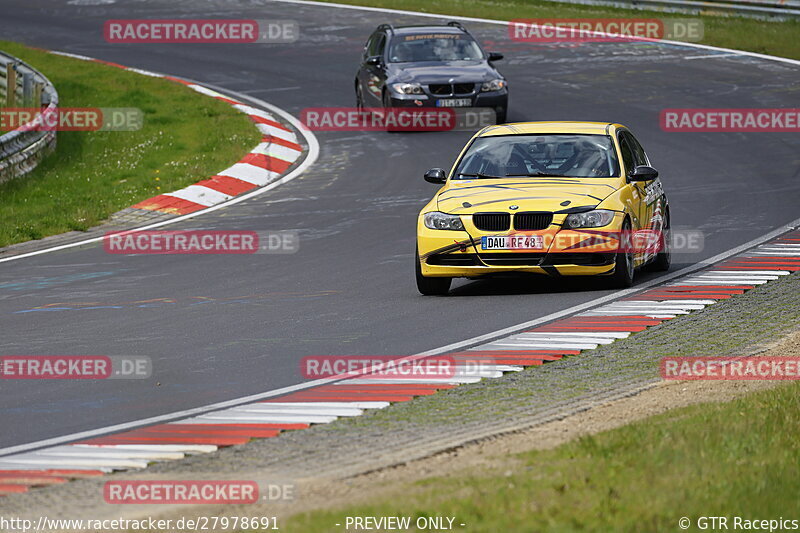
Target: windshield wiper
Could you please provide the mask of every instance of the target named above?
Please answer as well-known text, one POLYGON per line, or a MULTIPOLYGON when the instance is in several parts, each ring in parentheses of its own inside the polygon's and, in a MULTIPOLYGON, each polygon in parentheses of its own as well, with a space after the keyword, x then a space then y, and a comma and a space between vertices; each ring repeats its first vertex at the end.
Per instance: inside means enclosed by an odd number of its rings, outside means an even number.
POLYGON ((464 177, 474 177, 480 179, 505 179, 506 176, 498 176, 490 175, 479 173, 460 173, 457 175, 464 177))
POLYGON ((520 177, 572 177, 566 175, 560 174, 537 172, 535 173, 510 174, 507 176, 520 177))

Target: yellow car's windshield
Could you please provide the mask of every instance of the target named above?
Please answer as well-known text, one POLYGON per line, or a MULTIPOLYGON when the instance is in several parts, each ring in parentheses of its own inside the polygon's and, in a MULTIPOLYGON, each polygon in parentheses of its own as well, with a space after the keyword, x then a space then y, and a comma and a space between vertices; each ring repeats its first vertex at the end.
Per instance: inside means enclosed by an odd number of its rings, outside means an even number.
POLYGON ((475 139, 461 160, 452 179, 483 179, 515 177, 520 178, 550 177, 605 178, 618 176, 620 172, 617 156, 611 136, 591 134, 534 134, 528 135, 488 136, 475 139))

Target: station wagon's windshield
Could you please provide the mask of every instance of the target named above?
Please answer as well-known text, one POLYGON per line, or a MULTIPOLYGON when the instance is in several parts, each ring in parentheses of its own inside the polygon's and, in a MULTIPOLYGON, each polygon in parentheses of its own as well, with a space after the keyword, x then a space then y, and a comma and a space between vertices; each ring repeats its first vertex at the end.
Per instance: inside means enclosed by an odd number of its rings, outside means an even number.
POLYGON ((480 60, 484 58, 482 51, 475 41, 469 35, 441 33, 437 34, 402 35, 395 38, 391 43, 388 57, 390 62, 421 62, 430 61, 434 62, 457 61, 480 60))
POLYGON ((620 171, 616 153, 611 137, 604 135, 578 134, 556 134, 514 135, 481 137, 474 141, 460 162, 453 179, 553 177, 605 178, 619 175, 620 171))

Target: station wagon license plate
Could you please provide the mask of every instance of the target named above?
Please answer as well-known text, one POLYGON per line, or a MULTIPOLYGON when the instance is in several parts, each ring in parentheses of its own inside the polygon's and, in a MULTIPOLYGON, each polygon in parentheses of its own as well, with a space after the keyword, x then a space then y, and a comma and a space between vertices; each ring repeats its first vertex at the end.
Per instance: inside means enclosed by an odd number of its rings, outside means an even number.
POLYGON ((467 98, 462 98, 460 99, 443 99, 437 100, 436 105, 439 107, 471 107, 472 103, 471 99, 467 98))
POLYGON ((543 249, 543 237, 540 235, 512 235, 508 236, 481 236, 481 250, 539 250, 543 249))

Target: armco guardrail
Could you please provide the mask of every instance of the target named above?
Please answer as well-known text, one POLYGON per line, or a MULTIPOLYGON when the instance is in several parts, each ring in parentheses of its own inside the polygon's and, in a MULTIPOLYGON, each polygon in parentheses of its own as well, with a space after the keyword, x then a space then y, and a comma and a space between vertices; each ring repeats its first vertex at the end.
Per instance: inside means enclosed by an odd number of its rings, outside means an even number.
POLYGON ((41 115, 35 120, 15 130, 0 135, 0 183, 25 174, 36 167, 44 156, 55 148, 56 140, 56 131, 45 131, 35 126, 47 118, 58 112, 58 94, 51 82, 39 71, 17 58, 0 51, 0 107, 34 107, 42 110, 41 115))
POLYGON ((765 19, 783 20, 800 18, 800 0, 553 0, 551 1, 592 5, 601 5, 633 9, 642 9, 669 12, 712 15, 723 15, 742 16, 765 19))

